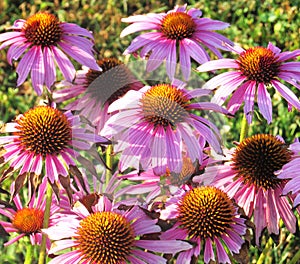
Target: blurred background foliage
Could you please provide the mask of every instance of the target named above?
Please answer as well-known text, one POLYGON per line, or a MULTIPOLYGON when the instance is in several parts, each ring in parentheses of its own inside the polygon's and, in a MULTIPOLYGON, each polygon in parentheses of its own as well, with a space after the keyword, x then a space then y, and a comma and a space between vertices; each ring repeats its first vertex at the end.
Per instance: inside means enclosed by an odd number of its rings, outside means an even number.
MULTIPOLYGON (((121 18, 136 14, 141 14, 163 12, 170 10, 177 4, 182 4, 186 2, 173 0, 167 1, 150 0, 132 1, 122 0, 118 1, 80 0, 64 0, 44 1, 40 0, 20 1, 0 0, 0 33, 4 32, 17 19, 25 19, 39 11, 46 11, 56 14, 60 20, 77 24, 93 32, 95 40, 95 45, 100 57, 116 56, 123 61, 122 53, 137 34, 128 36, 122 39, 119 38, 120 32, 128 25, 121 22, 121 18)), ((188 1, 188 5, 202 10, 203 16, 227 22, 232 25, 221 33, 246 49, 254 45, 267 46, 269 41, 284 51, 299 49, 300 21, 300 0, 234 0, 230 1, 206 0, 188 1)), ((15 67, 8 64, 6 60, 6 50, 0 50, 0 124, 10 121, 19 113, 23 113, 37 103, 38 99, 33 91, 30 82, 27 81, 17 89, 15 67)), ((257 113, 254 118, 254 123, 251 127, 250 134, 259 133, 269 133, 283 136, 289 144, 297 137, 300 137, 300 120, 299 113, 294 110, 288 113, 286 101, 272 91, 270 92, 273 97, 273 121, 270 125, 257 113)), ((287 263, 293 255, 299 248, 299 239, 287 234, 283 228, 283 236, 267 255, 263 263, 287 263)), ((233 141, 238 141, 242 114, 240 110, 234 119, 224 120, 218 124, 223 134, 226 146, 231 147, 233 141)), ((21 263, 25 248, 20 242, 4 249, 3 242, 8 240, 5 236, 1 235, 0 240, 0 263, 21 263)), ((251 263, 255 263, 263 248, 263 243, 261 248, 251 247, 251 263)), ((215 74, 205 73, 200 77, 206 80, 215 74)), ((235 57, 229 53, 223 53, 225 57, 235 57)), ((299 96, 300 90, 292 89, 299 96)))

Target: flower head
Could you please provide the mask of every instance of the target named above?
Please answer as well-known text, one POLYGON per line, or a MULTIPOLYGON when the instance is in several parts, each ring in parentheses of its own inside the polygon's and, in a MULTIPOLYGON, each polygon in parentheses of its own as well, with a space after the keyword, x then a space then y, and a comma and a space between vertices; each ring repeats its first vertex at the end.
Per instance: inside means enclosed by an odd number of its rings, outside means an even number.
POLYGON ((191 67, 191 58, 199 63, 203 63, 209 60, 210 58, 204 47, 208 48, 219 57, 222 57, 218 49, 227 50, 223 43, 225 42, 231 45, 233 43, 223 36, 213 31, 225 29, 229 24, 216 20, 212 20, 208 18, 199 18, 203 12, 194 8, 187 10, 187 5, 182 6, 178 6, 166 13, 141 15, 137 15, 122 19, 123 22, 132 23, 121 32, 121 38, 129 34, 144 30, 151 30, 152 32, 145 33, 135 38, 129 47, 125 50, 124 54, 133 53, 142 48, 140 55, 143 59, 150 54, 146 69, 149 71, 154 71, 166 59, 166 65, 167 73, 172 81, 174 77, 177 61, 179 59, 182 72, 185 79, 189 79, 191 67), (179 51, 177 55, 177 47, 179 51))
POLYGON ((80 262, 89 263, 105 263, 109 264, 130 262, 131 263, 167 263, 166 259, 155 254, 154 252, 169 253, 174 254, 179 251, 190 249, 191 245, 181 241, 169 241, 144 239, 144 235, 160 232, 160 228, 156 223, 157 220, 153 220, 147 217, 139 207, 135 206, 126 211, 117 210, 114 206, 105 196, 101 196, 98 202, 94 207, 94 213, 89 213, 86 208, 79 202, 76 203, 73 210, 78 218, 60 218, 58 223, 54 226, 43 230, 54 243, 48 254, 56 253, 64 249, 73 248, 69 252, 58 256, 48 263, 52 264, 57 263, 76 263, 80 262))
POLYGON ((194 110, 211 110, 227 114, 225 110, 212 103, 206 102, 196 102, 194 98, 208 95, 208 90, 201 89, 187 90, 183 87, 182 82, 180 85, 164 83, 152 86, 146 86, 138 91, 129 91, 125 96, 111 104, 109 108, 109 112, 119 111, 110 117, 101 132, 102 136, 118 138, 118 143, 114 146, 116 151, 124 150, 120 159, 120 169, 123 170, 131 166, 139 169, 139 161, 144 169, 151 167, 157 175, 161 175, 165 173, 167 167, 172 172, 180 173, 182 166, 182 152, 184 151, 192 161, 201 160, 202 154, 203 146, 199 141, 203 140, 208 142, 218 153, 222 152, 220 146, 220 136, 215 125, 203 117, 194 114, 194 110))
POLYGON ((219 263, 230 263, 230 259, 224 248, 228 248, 230 254, 239 252, 241 246, 244 242, 241 236, 246 233, 245 219, 242 219, 237 212, 237 208, 225 192, 212 186, 205 186, 193 188, 185 186, 185 188, 179 191, 175 196, 170 198, 167 202, 165 212, 162 212, 162 217, 168 219, 175 218, 177 221, 173 227, 162 234, 160 238, 167 239, 173 239, 188 240, 196 244, 194 248, 185 252, 179 254, 177 261, 180 263, 190 263, 193 256, 198 257, 201 251, 201 244, 204 248, 204 262, 209 264, 210 260, 215 261, 215 255, 213 247, 215 247, 217 259, 219 263))
POLYGON ((292 154, 291 160, 287 163, 283 165, 282 169, 276 172, 278 178, 281 179, 287 179, 288 181, 285 186, 283 190, 283 194, 285 195, 291 192, 291 193, 296 195, 296 197, 293 204, 294 207, 298 206, 300 202, 300 192, 299 194, 300 188, 298 183, 299 179, 299 175, 300 157, 300 145, 299 141, 297 141, 292 144, 291 144, 289 148, 292 154))
POLYGON ((254 101, 257 97, 257 102, 260 112, 269 124, 272 120, 272 101, 268 89, 274 87, 288 103, 289 107, 293 106, 300 111, 300 102, 296 95, 284 84, 281 82, 282 80, 300 89, 299 82, 300 81, 299 72, 300 62, 284 62, 288 60, 297 58, 300 54, 300 50, 296 50, 292 52, 282 52, 270 42, 266 48, 259 46, 245 50, 241 48, 230 48, 240 56, 236 59, 223 59, 207 62, 196 69, 201 72, 219 69, 235 68, 235 71, 223 73, 209 80, 202 88, 214 89, 220 86, 213 99, 214 103, 223 104, 228 97, 234 92, 229 101, 227 107, 231 113, 235 113, 244 101, 244 112, 247 118, 249 124, 252 121, 254 101))
POLYGON ((0 137, 0 144, 3 149, 0 158, 0 164, 10 164, 9 168, 2 174, 1 181, 8 177, 13 171, 18 171, 18 175, 15 188, 13 192, 13 196, 18 192, 25 182, 27 175, 32 183, 42 174, 44 168, 45 174, 52 185, 60 181, 66 189, 66 185, 64 179, 67 180, 70 172, 74 175, 79 177, 75 161, 80 155, 79 150, 87 150, 91 148, 91 143, 99 142, 100 143, 107 143, 109 141, 92 133, 88 133, 86 129, 82 127, 79 116, 73 116, 70 111, 64 113, 57 109, 49 106, 38 106, 17 117, 16 122, 8 123, 3 129, 2 133, 12 133, 12 135, 4 136, 0 137))
MULTIPOLYGON (((9 221, 0 221, 0 223, 3 227, 7 233, 18 233, 18 236, 5 243, 4 246, 10 245, 25 236, 29 236, 32 245, 40 244, 42 239, 42 235, 41 230, 43 226, 44 214, 46 204, 45 195, 47 180, 45 177, 34 197, 30 201, 26 207, 22 205, 20 196, 18 194, 13 198, 14 206, 10 207, 0 208, 0 214, 9 218, 9 221)), ((56 217, 55 216, 59 209, 54 200, 51 205, 50 211, 49 226, 52 226, 55 222, 56 217)), ((47 239, 47 249, 51 248, 50 247, 50 241, 51 240, 47 239)))
MULTIPOLYGON (((262 230, 266 227, 270 233, 279 234, 279 220, 282 219, 290 232, 294 233, 296 226, 296 219, 294 215, 288 198, 281 195, 287 181, 278 178, 276 172, 282 169, 291 159, 291 153, 285 143, 280 139, 271 135, 265 134, 258 134, 248 138, 244 139, 236 148, 233 152, 229 162, 211 169, 207 173, 215 176, 211 184, 225 190, 231 198, 234 198, 238 205, 244 209, 245 213, 248 217, 254 216, 256 242, 258 245, 262 230)), ((200 180, 201 176, 195 180, 200 180)))
POLYGON ((8 61, 11 65, 13 60, 18 60, 23 53, 24 55, 18 65, 16 70, 18 74, 17 86, 21 85, 26 79, 30 71, 33 86, 38 95, 42 95, 44 83, 49 90, 56 79, 55 63, 57 64, 63 75, 68 81, 72 81, 75 76, 75 68, 67 56, 68 55, 80 63, 89 67, 95 70, 100 70, 93 56, 92 50, 94 45, 93 41, 93 37, 91 33, 75 24, 60 22, 55 15, 43 12, 30 16, 27 20, 20 19, 15 21, 11 29, 14 31, 0 34, 0 42, 3 42, 0 49, 10 46, 7 55, 8 61))
POLYGON ((136 79, 130 70, 119 60, 115 58, 105 58, 97 61, 97 64, 101 67, 102 71, 97 71, 83 66, 83 69, 77 72, 75 80, 72 83, 64 81, 59 85, 64 88, 53 93, 53 97, 56 102, 63 102, 67 100, 78 96, 79 98, 66 106, 65 108, 71 110, 76 110, 89 119, 93 124, 97 126, 97 130, 101 130, 108 117, 107 108, 113 102, 124 95, 127 91, 140 89, 143 85, 139 82, 136 79))

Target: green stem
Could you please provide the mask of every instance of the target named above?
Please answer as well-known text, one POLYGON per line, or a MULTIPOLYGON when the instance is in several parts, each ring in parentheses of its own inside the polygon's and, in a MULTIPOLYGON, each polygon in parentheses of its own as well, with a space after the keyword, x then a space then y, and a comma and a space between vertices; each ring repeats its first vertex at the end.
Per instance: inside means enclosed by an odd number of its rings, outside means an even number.
MULTIPOLYGON (((50 211, 52 200, 52 188, 50 184, 48 182, 47 186, 46 197, 46 203, 44 215, 43 228, 48 228, 50 215, 50 211)), ((40 253, 39 257, 38 264, 43 264, 45 263, 46 253, 46 243, 47 235, 45 234, 42 235, 42 240, 40 248, 40 253)))
POLYGON ((248 132, 249 126, 245 115, 243 115, 242 123, 241 125, 240 136, 240 140, 238 141, 242 142, 248 135, 248 132))
POLYGON ((26 253, 25 257, 24 264, 30 264, 34 262, 33 259, 34 248, 32 244, 31 245, 30 241, 28 241, 28 245, 26 247, 26 253))
POLYGON ((299 262, 298 261, 300 258, 300 250, 298 251, 297 252, 293 257, 289 263, 291 264, 295 264, 299 262))
POLYGON ((106 168, 106 179, 105 186, 107 186, 112 176, 113 157, 113 147, 112 145, 108 145, 107 149, 106 150, 106 164, 108 168, 107 170, 106 168))
POLYGON ((270 237, 266 244, 264 249, 259 258, 257 262, 257 264, 262 264, 264 261, 266 257, 269 252, 272 245, 273 245, 273 241, 271 237, 270 237))

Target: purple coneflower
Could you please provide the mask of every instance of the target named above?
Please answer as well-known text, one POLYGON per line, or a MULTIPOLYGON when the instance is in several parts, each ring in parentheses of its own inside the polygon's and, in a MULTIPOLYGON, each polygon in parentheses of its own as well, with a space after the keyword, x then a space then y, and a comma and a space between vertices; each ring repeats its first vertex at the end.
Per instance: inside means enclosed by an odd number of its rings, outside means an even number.
POLYGON ((196 102, 195 98, 208 95, 210 91, 203 89, 186 90, 181 82, 180 85, 170 84, 160 84, 152 86, 146 86, 138 91, 129 91, 126 95, 109 106, 109 112, 119 111, 109 118, 100 134, 109 138, 114 137, 118 140, 118 144, 113 145, 116 152, 123 150, 120 160, 120 169, 122 171, 131 166, 139 169, 139 161, 145 170, 151 167, 157 175, 161 175, 165 173, 167 168, 172 172, 180 172, 182 168, 182 152, 184 151, 191 161, 201 160, 203 147, 199 142, 199 133, 218 153, 222 152, 220 145, 221 139, 218 130, 215 125, 201 116, 195 115, 194 110, 211 110, 227 114, 226 110, 215 104, 208 102, 196 102))
POLYGON ((42 174, 43 168, 46 176, 52 185, 59 181, 69 177, 69 173, 71 170, 73 175, 78 176, 77 173, 75 160, 81 154, 76 150, 89 150, 91 147, 91 143, 108 143, 108 140, 87 131, 82 125, 79 116, 73 116, 70 110, 64 113, 50 106, 38 106, 17 117, 15 121, 11 123, 7 123, 1 132, 4 133, 12 133, 12 135, 0 136, 0 145, 3 150, 0 156, 0 164, 10 163, 9 168, 3 172, 0 180, 2 181, 10 175, 13 171, 18 171, 18 176, 15 181, 16 185, 13 195, 20 190, 24 183, 27 176, 30 178, 29 183, 36 182, 36 178, 42 174))
POLYGON ((126 211, 117 210, 112 203, 105 196, 101 196, 98 202, 94 207, 94 212, 90 213, 80 202, 75 203, 73 211, 79 218, 60 218, 58 223, 54 226, 43 230, 53 242, 51 249, 48 253, 51 254, 67 249, 71 250, 56 257, 49 262, 49 264, 79 263, 104 263, 109 264, 129 262, 133 264, 148 263, 167 263, 167 260, 153 252, 167 253, 174 254, 191 248, 192 246, 186 242, 173 240, 169 241, 144 239, 144 235, 160 232, 160 227, 156 224, 157 220, 148 218, 140 208, 135 206, 126 211))
MULTIPOLYGON (((4 246, 10 245, 25 236, 29 236, 31 244, 34 245, 41 244, 42 236, 41 230, 43 226, 44 214, 46 204, 45 193, 47 183, 47 179, 45 177, 37 192, 37 196, 34 196, 30 201, 27 206, 23 206, 19 195, 18 194, 13 198, 14 206, 2 208, 0 208, 0 214, 5 216, 9 218, 9 221, 0 221, 0 223, 3 227, 7 233, 16 233, 20 234, 4 244, 4 246)), ((55 214, 59 212, 59 207, 55 204, 55 200, 51 204, 50 213, 49 226, 52 226, 55 222, 55 214)), ((51 244, 49 239, 47 239, 47 250, 49 249, 51 244)))
POLYGON ((254 102, 256 98, 259 109, 261 113, 269 124, 272 120, 272 101, 268 89, 274 87, 289 104, 289 109, 293 106, 300 111, 300 102, 296 95, 284 84, 280 81, 282 80, 300 89, 299 80, 300 82, 300 73, 299 75, 300 62, 284 62, 288 60, 297 58, 300 54, 300 50, 282 52, 279 48, 270 43, 267 48, 259 46, 245 50, 239 47, 230 47, 231 50, 239 54, 238 59, 221 59, 207 62, 196 69, 201 72, 212 71, 218 69, 234 68, 236 71, 225 72, 209 80, 202 88, 213 89, 219 87, 212 101, 222 105, 228 97, 234 92, 226 106, 233 115, 240 107, 244 101, 244 112, 247 119, 248 123, 252 122, 254 102))
POLYGON ((242 237, 246 232, 245 219, 241 218, 237 211, 237 208, 225 192, 212 186, 206 186, 191 188, 187 186, 182 189, 166 203, 166 208, 162 213, 162 218, 171 219, 175 218, 177 221, 172 228, 163 233, 160 237, 163 239, 170 239, 187 240, 196 245, 192 249, 179 253, 176 263, 190 263, 193 257, 198 258, 203 246, 204 254, 204 262, 209 264, 210 260, 220 263, 231 263, 228 254, 239 253, 239 252, 244 241, 242 237))
POLYGON ((77 97, 79 98, 69 104, 65 108, 67 109, 80 111, 81 114, 87 118, 97 127, 97 131, 101 130, 108 117, 107 109, 110 104, 125 94, 128 90, 137 90, 143 87, 141 83, 137 81, 133 74, 130 71, 121 61, 115 58, 105 58, 97 61, 97 64, 101 67, 102 71, 97 71, 83 66, 83 69, 77 72, 75 80, 72 82, 64 81, 59 84, 63 89, 53 92, 53 99, 57 102, 64 102, 69 99, 77 97))
MULTIPOLYGON (((235 148, 229 163, 215 167, 207 173, 212 175, 215 178, 211 184, 225 190, 231 198, 234 198, 238 205, 242 207, 248 217, 254 216, 256 244, 259 245, 259 239, 264 228, 267 227, 269 233, 273 233, 278 235, 280 230, 279 225, 280 217, 288 229, 293 234, 296 230, 296 219, 294 215, 288 198, 281 195, 287 180, 281 180, 276 176, 276 172, 282 169, 284 165, 288 164, 291 159, 291 153, 285 143, 280 139, 274 136, 266 134, 258 134, 244 140, 235 148)), ((198 180, 194 178, 195 181, 202 180, 200 175, 198 180)), ((207 178, 206 172, 203 177, 207 178)))
POLYGON ((299 205, 300 201, 300 195, 299 191, 300 191, 299 179, 300 175, 299 176, 300 158, 300 143, 298 142, 294 142, 296 143, 291 144, 289 148, 292 153, 291 161, 285 164, 282 168, 282 169, 277 172, 276 173, 278 178, 281 179, 287 179, 289 180, 286 184, 283 190, 283 194, 285 195, 291 192, 292 194, 296 194, 297 195, 294 201, 293 206, 295 207, 299 205))
POLYGON ((188 80, 190 75, 191 67, 191 58, 201 64, 211 59, 203 47, 208 48, 220 58, 223 57, 217 49, 228 50, 228 48, 222 44, 225 42, 232 45, 232 42, 225 37, 212 30, 221 30, 227 28, 230 24, 207 18, 198 18, 203 14, 199 9, 192 8, 188 11, 186 3, 184 6, 178 6, 166 13, 141 15, 137 15, 122 19, 123 22, 132 23, 121 32, 121 37, 140 31, 147 30, 151 30, 152 32, 145 33, 135 38, 129 47, 125 50, 124 55, 134 53, 141 48, 140 57, 144 58, 150 55, 148 62, 146 67, 148 71, 154 71, 165 59, 167 73, 170 79, 173 80, 175 73, 178 57, 184 78, 188 80), (176 53, 178 48, 179 54, 176 53))
POLYGON ((26 20, 20 19, 16 20, 11 28, 14 31, 0 34, 0 42, 3 42, 0 49, 10 46, 7 55, 8 61, 11 65, 13 60, 18 60, 23 53, 24 55, 18 65, 16 70, 18 74, 17 86, 21 85, 25 80, 31 71, 32 86, 38 95, 42 95, 44 83, 49 90, 56 79, 55 63, 56 63, 66 80, 71 81, 75 78, 75 68, 65 53, 80 63, 89 67, 95 70, 100 70, 93 56, 93 37, 91 33, 77 25, 72 23, 60 22, 55 15, 41 12, 30 17, 26 20))

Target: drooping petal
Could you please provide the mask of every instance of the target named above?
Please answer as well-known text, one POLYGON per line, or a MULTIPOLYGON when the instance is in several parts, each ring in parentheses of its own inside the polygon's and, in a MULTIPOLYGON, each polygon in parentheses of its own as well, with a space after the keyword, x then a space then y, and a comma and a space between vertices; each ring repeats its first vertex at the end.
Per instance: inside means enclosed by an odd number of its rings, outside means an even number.
POLYGON ((36 59, 37 49, 37 47, 32 47, 23 57, 20 61, 16 69, 16 71, 18 74, 17 86, 19 86, 24 82, 28 75, 36 59))
POLYGON ((45 83, 48 89, 52 86, 55 81, 56 77, 56 72, 54 60, 54 56, 51 49, 47 47, 44 47, 43 53, 44 55, 44 63, 45 73, 44 80, 45 78, 45 83))
POLYGON ((31 73, 31 77, 34 90, 36 91, 39 96, 42 94, 43 90, 44 79, 45 75, 44 60, 44 58, 42 49, 39 45, 36 50, 36 58, 34 63, 32 67, 31 73))
POLYGON ((259 83, 258 85, 257 96, 257 101, 259 109, 264 118, 267 120, 267 121, 269 125, 272 120, 272 103, 270 95, 267 90, 264 84, 263 83, 259 83))
POLYGON ((95 58, 92 56, 91 52, 87 52, 84 48, 83 46, 75 46, 66 42, 60 42, 59 44, 62 48, 69 56, 73 58, 80 63, 94 70, 99 71, 101 70, 99 66, 96 62, 95 58))
POLYGON ((244 99, 245 100, 244 113, 248 123, 249 125, 252 121, 254 105, 254 100, 256 89, 256 84, 254 81, 250 81, 252 82, 249 82, 248 87, 245 92, 244 99))
POLYGON ((287 102, 294 106, 296 109, 300 110, 300 102, 296 95, 287 87, 283 84, 280 82, 276 80, 272 80, 271 83, 280 94, 285 98, 287 102))
POLYGON ((72 82, 75 76, 75 72, 76 72, 74 67, 70 60, 68 58, 59 48, 52 46, 51 48, 55 59, 62 73, 66 80, 72 82))

